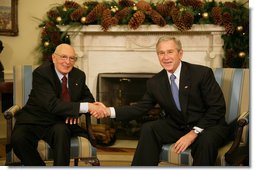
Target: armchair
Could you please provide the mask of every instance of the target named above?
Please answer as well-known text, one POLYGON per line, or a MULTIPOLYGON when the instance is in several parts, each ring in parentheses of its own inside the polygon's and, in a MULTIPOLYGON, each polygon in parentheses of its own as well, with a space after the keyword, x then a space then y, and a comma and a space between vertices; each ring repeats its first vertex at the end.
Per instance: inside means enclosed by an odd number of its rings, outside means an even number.
MULTIPOLYGON (((232 138, 228 143, 219 150, 217 158, 216 165, 220 165, 224 166, 231 165, 248 165, 249 155, 249 135, 248 128, 249 106, 249 69, 222 68, 213 69, 216 80, 220 86, 223 92, 225 98, 226 104, 226 120, 230 126, 232 138)), ((191 148, 178 155, 172 149, 175 144, 165 144, 162 148, 160 158, 163 163, 174 165, 192 165, 193 160, 191 154, 191 148)))
MULTIPOLYGON (((16 112, 20 110, 21 108, 26 102, 32 86, 32 71, 37 66, 27 65, 19 66, 14 66, 13 70, 14 80, 13 94, 14 104, 15 104, 4 112, 4 116, 7 121, 7 133, 6 156, 6 161, 5 165, 23 165, 20 161, 16 156, 13 151, 10 145, 11 132, 15 121, 14 117, 16 112)), ((95 138, 92 131, 90 114, 86 114, 85 118, 80 119, 86 121, 80 125, 86 128, 89 135, 89 139, 82 137, 73 137, 71 140, 71 154, 70 158, 74 160, 74 166, 78 166, 80 160, 84 161, 85 163, 90 164, 94 166, 99 166, 100 163, 97 157, 96 150, 95 138)), ((52 150, 46 142, 41 139, 38 144, 37 150, 38 150, 43 160, 48 161, 53 160, 52 150)))

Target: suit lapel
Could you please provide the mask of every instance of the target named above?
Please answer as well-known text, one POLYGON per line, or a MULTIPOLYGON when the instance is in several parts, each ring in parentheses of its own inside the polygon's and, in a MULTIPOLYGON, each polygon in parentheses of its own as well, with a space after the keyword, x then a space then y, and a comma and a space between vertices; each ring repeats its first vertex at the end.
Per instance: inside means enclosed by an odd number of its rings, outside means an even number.
POLYGON ((186 115, 187 108, 189 97, 189 93, 191 89, 191 80, 188 68, 184 62, 182 62, 181 75, 180 75, 179 92, 179 98, 181 106, 182 112, 184 115, 185 117, 186 115))
POLYGON ((80 93, 80 89, 77 87, 79 87, 76 77, 76 75, 71 71, 69 74, 68 80, 69 90, 69 91, 71 98, 72 101, 76 101, 74 100, 77 98, 78 94, 79 91, 80 93))

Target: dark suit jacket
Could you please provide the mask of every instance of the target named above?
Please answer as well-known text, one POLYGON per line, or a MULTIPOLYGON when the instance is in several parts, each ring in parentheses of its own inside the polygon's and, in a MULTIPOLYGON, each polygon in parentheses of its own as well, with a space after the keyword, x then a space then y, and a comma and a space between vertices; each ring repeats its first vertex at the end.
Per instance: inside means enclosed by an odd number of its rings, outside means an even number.
POLYGON ((16 124, 23 124, 21 123, 29 124, 46 125, 50 125, 62 120, 63 122, 67 116, 74 117, 78 117, 79 115, 80 102, 94 102, 94 99, 90 91, 85 82, 86 81, 86 77, 84 72, 74 67, 71 71, 68 76, 68 82, 69 90, 71 98, 71 102, 65 102, 60 99, 61 91, 61 83, 56 73, 54 68, 54 64, 50 62, 46 62, 34 70, 33 74, 32 89, 30 93, 29 98, 26 104, 22 109, 16 116, 16 124))
POLYGON ((205 128, 219 124, 225 124, 225 102, 223 94, 221 90, 214 77, 213 72, 210 68, 203 66, 191 64, 186 62, 182 62, 182 66, 180 75, 179 92, 179 98, 182 111, 180 113, 176 108, 173 97, 171 93, 169 79, 165 69, 163 70, 147 81, 147 89, 145 94, 142 99, 136 105, 132 106, 116 107, 116 119, 121 120, 127 120, 132 119, 146 113, 149 110, 156 104, 159 104, 161 108, 165 111, 170 124, 174 127, 180 129, 186 127, 192 129, 193 126, 197 126, 201 128, 205 128))

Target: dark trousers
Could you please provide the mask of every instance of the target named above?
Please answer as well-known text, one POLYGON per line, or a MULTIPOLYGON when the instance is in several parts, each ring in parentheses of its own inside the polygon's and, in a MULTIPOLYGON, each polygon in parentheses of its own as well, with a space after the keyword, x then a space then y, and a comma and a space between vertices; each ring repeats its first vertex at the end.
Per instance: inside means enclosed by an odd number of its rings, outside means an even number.
MULTIPOLYGON (((177 141, 181 137, 190 131, 190 129, 177 129, 169 124, 169 121, 166 119, 162 119, 153 121, 143 124, 141 131, 140 137, 137 148, 135 152, 134 157, 132 162, 132 166, 156 166, 159 162, 159 158, 161 150, 163 144, 173 143, 177 141)), ((209 166, 214 165, 217 157, 219 147, 223 145, 227 137, 228 131, 227 126, 216 126, 214 127, 208 128, 201 133, 191 146, 192 152, 191 152, 193 159, 193 165, 200 166, 209 166)))
POLYGON ((85 131, 76 125, 67 125, 62 122, 49 126, 27 125, 15 125, 12 133, 11 142, 12 147, 14 152, 21 161, 25 166, 44 166, 45 164, 41 158, 37 150, 38 141, 42 139, 46 141, 49 144, 53 151, 54 165, 57 166, 68 166, 70 161, 70 140, 73 135, 85 135, 85 131))

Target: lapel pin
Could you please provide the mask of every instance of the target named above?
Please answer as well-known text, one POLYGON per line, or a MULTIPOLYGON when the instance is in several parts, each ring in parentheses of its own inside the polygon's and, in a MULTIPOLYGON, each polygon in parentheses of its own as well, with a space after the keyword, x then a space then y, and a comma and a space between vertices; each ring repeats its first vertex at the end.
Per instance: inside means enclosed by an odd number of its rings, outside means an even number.
POLYGON ((76 86, 78 86, 78 83, 75 83, 76 86))

